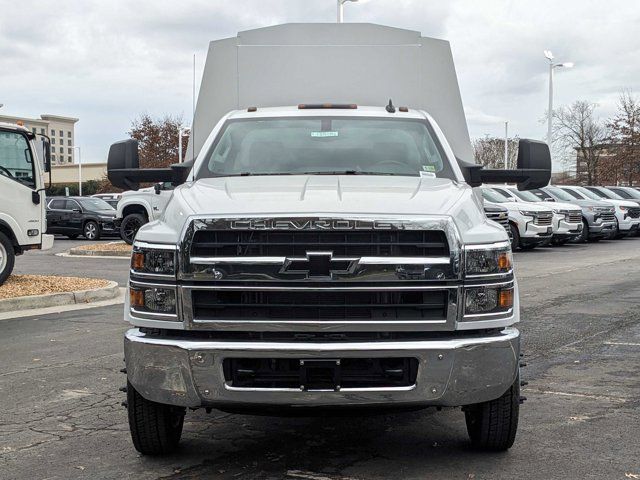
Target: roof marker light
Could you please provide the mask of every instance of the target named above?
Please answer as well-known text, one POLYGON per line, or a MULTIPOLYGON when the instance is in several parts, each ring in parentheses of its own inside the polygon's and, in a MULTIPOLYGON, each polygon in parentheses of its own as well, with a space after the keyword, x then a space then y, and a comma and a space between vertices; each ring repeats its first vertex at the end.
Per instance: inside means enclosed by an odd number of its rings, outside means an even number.
POLYGON ((299 104, 297 109, 357 109, 357 104, 340 104, 324 103, 322 104, 299 104))

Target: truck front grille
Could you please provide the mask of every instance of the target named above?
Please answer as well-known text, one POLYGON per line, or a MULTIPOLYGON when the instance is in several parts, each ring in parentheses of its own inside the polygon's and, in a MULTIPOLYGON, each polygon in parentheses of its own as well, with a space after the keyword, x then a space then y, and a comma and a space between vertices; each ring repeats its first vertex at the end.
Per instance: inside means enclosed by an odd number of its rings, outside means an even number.
POLYGON ((418 291, 406 290, 338 291, 327 289, 319 290, 278 290, 256 291, 244 290, 193 290, 192 295, 192 302, 195 319, 199 321, 228 320, 344 320, 348 321, 369 320, 446 320, 448 297, 448 290, 424 290, 418 291))
POLYGON ((551 226, 552 224, 553 214, 550 212, 540 212, 542 213, 537 213, 535 217, 534 218, 534 224, 540 226, 551 226))
POLYGON ((633 208, 629 208, 628 213, 629 217, 632 218, 640 218, 640 207, 631 207, 633 208))
POLYGON ((603 222, 615 222, 615 213, 613 212, 607 213, 609 212, 605 213, 601 213, 600 216, 603 222))
POLYGON ((492 212, 485 210, 485 213, 488 219, 492 220, 498 223, 503 226, 511 240, 512 236, 507 212, 492 212))
POLYGON ((566 218, 568 222, 573 223, 581 223, 582 221, 582 212, 579 210, 575 211, 569 211, 566 218))
POLYGON ((449 246, 444 232, 436 230, 424 231, 281 231, 267 230, 201 230, 195 232, 190 254, 194 257, 224 257, 305 256, 308 251, 332 251, 335 256, 357 257, 368 256, 407 256, 414 257, 449 256, 449 246))

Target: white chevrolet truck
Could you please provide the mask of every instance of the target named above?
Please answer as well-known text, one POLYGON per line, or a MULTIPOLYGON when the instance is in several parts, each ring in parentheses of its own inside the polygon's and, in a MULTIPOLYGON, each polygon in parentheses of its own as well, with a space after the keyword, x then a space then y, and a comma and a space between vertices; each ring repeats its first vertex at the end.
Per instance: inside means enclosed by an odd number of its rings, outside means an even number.
POLYGON ((50 249, 53 244, 53 235, 45 235, 47 223, 46 219, 43 174, 50 170, 50 150, 48 138, 43 137, 37 142, 36 135, 22 125, 0 123, 0 286, 4 283, 11 273, 15 264, 15 257, 33 249, 50 249))
POLYGON ((172 181, 177 186, 161 218, 140 227, 134 243, 125 318, 131 325, 124 338, 129 423, 135 448, 146 455, 171 453, 180 440, 186 408, 280 415, 332 409, 368 409, 462 407, 472 445, 487 450, 506 450, 515 442, 520 400, 519 298, 508 235, 500 225, 486 219, 478 186, 485 182, 514 182, 523 190, 548 184, 551 161, 546 144, 521 140, 516 170, 486 170, 464 160, 473 158, 448 42, 421 37, 419 33, 372 25, 295 24, 246 32, 210 45, 195 118, 195 158, 167 169, 138 170, 137 144, 132 139, 112 145, 108 156, 109 179, 117 186, 131 186, 139 181, 172 181))

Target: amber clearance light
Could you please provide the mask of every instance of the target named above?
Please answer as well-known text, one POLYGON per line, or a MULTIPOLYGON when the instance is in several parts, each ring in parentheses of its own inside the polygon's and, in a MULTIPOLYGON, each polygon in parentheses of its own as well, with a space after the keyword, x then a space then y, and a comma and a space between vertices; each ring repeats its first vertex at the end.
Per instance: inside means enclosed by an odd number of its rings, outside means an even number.
POLYGON ((514 296, 514 292, 513 287, 509 289, 503 289, 499 291, 498 300, 498 307, 504 309, 508 309, 513 307, 514 296))

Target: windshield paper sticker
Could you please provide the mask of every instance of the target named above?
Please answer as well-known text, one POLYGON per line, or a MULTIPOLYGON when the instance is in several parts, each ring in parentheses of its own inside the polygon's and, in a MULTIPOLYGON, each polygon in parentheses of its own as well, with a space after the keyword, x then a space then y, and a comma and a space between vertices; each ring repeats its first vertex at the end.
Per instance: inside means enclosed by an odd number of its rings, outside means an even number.
POLYGON ((422 167, 425 172, 431 172, 435 173, 436 169, 435 170, 435 166, 431 165, 426 165, 422 167))
POLYGON ((339 132, 335 131, 312 131, 311 133, 311 137, 318 138, 334 137, 338 137, 339 136, 339 132))

